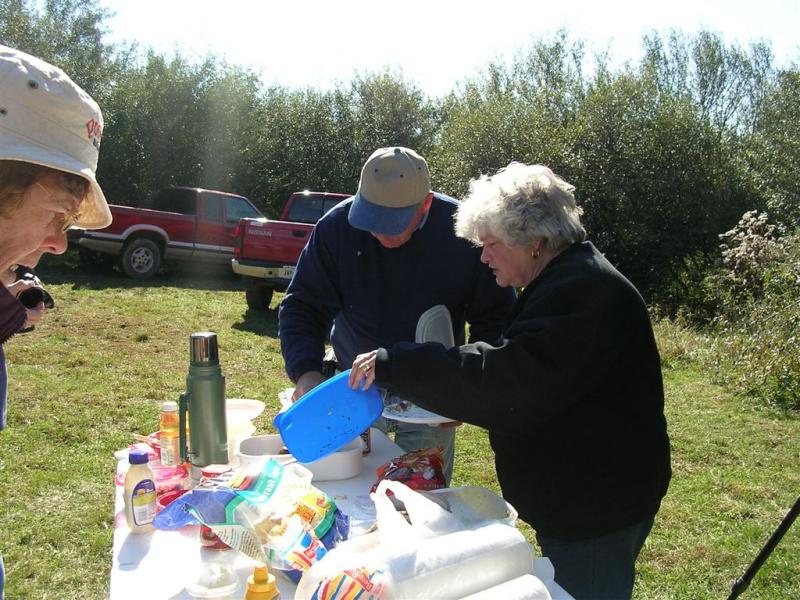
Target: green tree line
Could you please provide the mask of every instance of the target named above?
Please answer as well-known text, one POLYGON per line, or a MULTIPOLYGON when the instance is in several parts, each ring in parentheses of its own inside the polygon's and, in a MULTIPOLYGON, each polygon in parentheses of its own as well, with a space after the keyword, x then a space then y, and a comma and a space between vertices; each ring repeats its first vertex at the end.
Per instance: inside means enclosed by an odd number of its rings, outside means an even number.
POLYGON ((800 214, 800 67, 776 66, 769 42, 757 41, 746 47, 728 43, 715 31, 651 33, 642 39, 643 58, 613 68, 605 54, 587 54, 584 44, 565 31, 533 42, 508 62, 487 63, 479 75, 464 82, 443 98, 433 98, 392 70, 360 74, 327 90, 265 86, 254 72, 210 57, 198 65, 178 55, 167 57, 133 45, 110 45, 103 40, 108 13, 94 0, 8 0, 0 6, 0 42, 32 53, 61 66, 99 101, 106 119, 98 175, 110 201, 121 204, 140 204, 157 189, 171 185, 189 185, 233 191, 249 197, 267 216, 276 217, 288 193, 301 189, 354 192, 363 160, 377 147, 396 144, 414 147, 429 160, 436 189, 460 198, 470 179, 497 169, 514 160, 546 164, 575 185, 590 237, 653 303, 671 317, 684 312, 705 323, 715 320, 731 297, 709 291, 726 268, 720 236, 740 226, 744 213, 764 214, 788 236, 796 235, 800 214))

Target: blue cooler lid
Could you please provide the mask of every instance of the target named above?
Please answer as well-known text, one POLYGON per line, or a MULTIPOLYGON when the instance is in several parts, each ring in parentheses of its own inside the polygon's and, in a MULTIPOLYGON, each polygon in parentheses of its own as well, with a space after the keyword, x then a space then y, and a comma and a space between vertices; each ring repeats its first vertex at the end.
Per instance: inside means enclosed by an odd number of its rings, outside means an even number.
POLYGON ((383 401, 380 393, 374 385, 366 391, 362 389, 353 390, 348 386, 349 369, 324 382, 307 393, 285 411, 276 415, 273 421, 289 451, 299 462, 306 463, 320 459, 340 449, 368 428, 383 412, 383 401))

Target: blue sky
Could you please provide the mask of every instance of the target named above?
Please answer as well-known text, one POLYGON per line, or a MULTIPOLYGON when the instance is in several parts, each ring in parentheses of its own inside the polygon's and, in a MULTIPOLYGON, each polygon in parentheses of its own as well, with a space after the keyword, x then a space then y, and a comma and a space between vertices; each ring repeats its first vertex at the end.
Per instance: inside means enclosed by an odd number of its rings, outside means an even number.
POLYGON ((508 60, 534 39, 552 36, 559 28, 566 27, 574 38, 584 39, 592 50, 609 50, 614 63, 639 59, 642 34, 676 28, 692 34, 702 27, 721 33, 727 41, 746 45, 757 38, 770 41, 779 64, 800 63, 800 0, 738 0, 588 1, 562 0, 547 3, 540 0, 412 0, 388 2, 379 0, 302 1, 270 0, 99 0, 116 15, 109 20, 109 41, 133 41, 167 55, 177 51, 195 61, 212 54, 260 73, 264 82, 289 86, 326 88, 336 81, 349 81, 356 72, 376 71, 389 66, 432 96, 444 94, 460 81, 473 77, 491 60, 508 60))

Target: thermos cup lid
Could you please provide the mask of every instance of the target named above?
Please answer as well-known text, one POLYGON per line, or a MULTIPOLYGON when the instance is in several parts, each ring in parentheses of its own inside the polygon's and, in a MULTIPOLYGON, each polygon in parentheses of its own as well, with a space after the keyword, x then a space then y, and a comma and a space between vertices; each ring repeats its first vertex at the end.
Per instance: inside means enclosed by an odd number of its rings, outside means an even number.
POLYGON ((211 332, 197 332, 190 335, 190 360, 192 364, 204 366, 218 365, 219 361, 218 352, 217 337, 215 333, 211 332))

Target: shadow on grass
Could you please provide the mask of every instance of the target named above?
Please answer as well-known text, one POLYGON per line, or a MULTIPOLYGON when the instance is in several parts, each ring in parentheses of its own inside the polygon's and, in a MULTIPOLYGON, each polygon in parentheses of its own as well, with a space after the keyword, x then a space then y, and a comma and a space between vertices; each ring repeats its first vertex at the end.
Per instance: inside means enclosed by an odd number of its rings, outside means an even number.
POLYGON ((262 310, 247 309, 242 316, 242 321, 233 324, 231 327, 237 330, 274 338, 278 338, 278 309, 262 310))
POLYGON ((44 255, 36 269, 37 274, 46 286, 50 284, 68 284, 77 289, 99 290, 112 288, 117 289, 173 287, 202 290, 236 291, 244 289, 239 276, 233 273, 229 266, 208 264, 170 263, 152 278, 143 280, 134 280, 110 265, 85 266, 78 259, 77 251, 71 249, 62 256, 44 255))
MULTIPOLYGON (((76 251, 71 249, 62 256, 45 255, 35 270, 46 287, 50 284, 65 284, 77 289, 97 290, 172 287, 199 290, 226 291, 244 291, 240 278, 224 265, 173 263, 164 268, 152 278, 144 280, 134 280, 109 265, 85 266, 80 262, 76 251)), ((233 329, 268 337, 278 338, 278 313, 277 308, 264 311, 248 309, 244 312, 240 321, 231 325, 233 329)))

